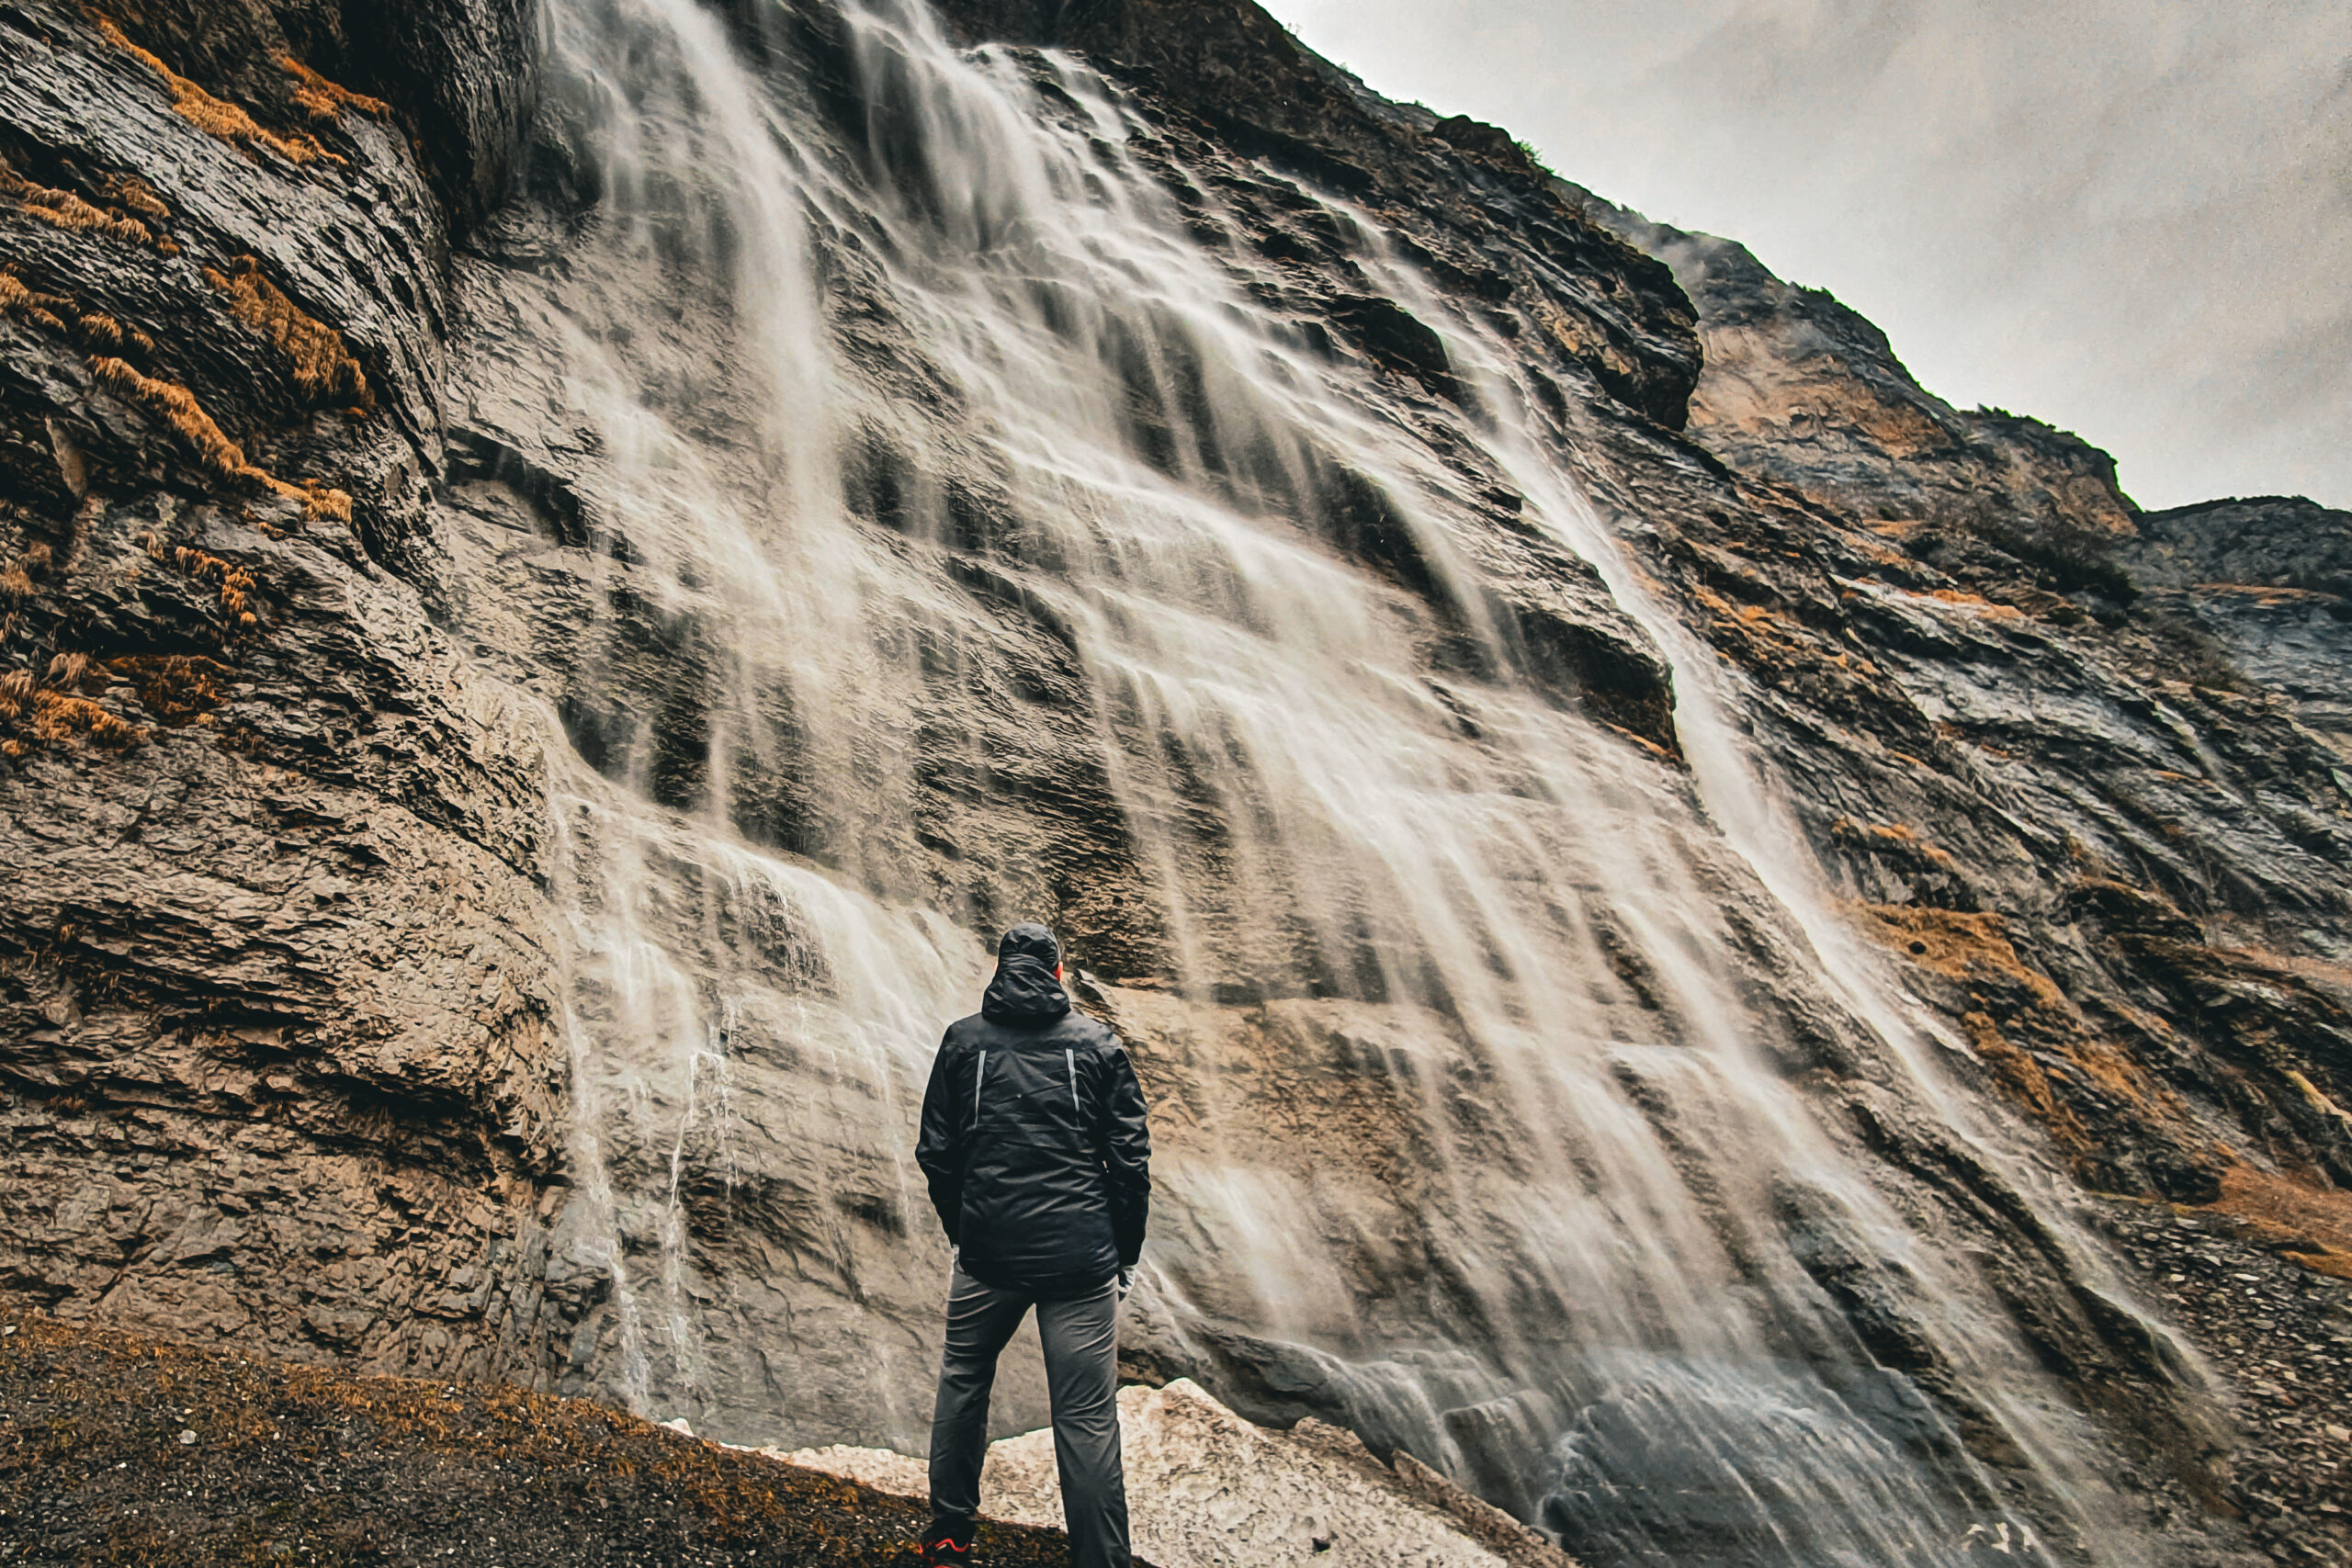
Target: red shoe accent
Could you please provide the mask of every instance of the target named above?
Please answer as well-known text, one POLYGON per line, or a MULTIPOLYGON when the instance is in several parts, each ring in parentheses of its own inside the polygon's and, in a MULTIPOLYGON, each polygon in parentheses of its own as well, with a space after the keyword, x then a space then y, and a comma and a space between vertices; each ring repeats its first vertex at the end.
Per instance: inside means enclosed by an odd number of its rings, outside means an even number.
POLYGON ((948 1534, 925 1542, 922 1546, 922 1568, 968 1568, 973 1541, 968 1539, 960 1543, 948 1534))

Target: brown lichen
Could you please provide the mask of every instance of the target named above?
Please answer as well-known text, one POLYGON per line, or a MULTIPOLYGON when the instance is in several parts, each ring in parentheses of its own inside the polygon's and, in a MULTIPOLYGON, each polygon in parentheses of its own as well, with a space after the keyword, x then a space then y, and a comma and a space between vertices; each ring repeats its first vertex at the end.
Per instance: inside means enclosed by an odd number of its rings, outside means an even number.
POLYGON ((289 360, 296 383, 315 401, 345 400, 361 409, 373 409, 373 394, 363 370, 340 333, 303 312, 261 272, 257 257, 239 257, 228 273, 207 267, 203 272, 209 281, 229 298, 231 313, 237 321, 265 334, 289 360))
POLYGON ((277 64, 295 79, 292 98, 318 124, 338 123, 346 108, 382 120, 390 118, 390 106, 379 99, 354 92, 321 75, 288 52, 278 56, 277 64))
POLYGON ((107 41, 135 57, 162 78, 172 95, 174 110, 198 129, 216 138, 243 146, 266 148, 299 166, 322 161, 341 164, 346 161, 326 150, 309 135, 280 136, 260 125, 243 107, 215 96, 198 85, 172 70, 160 57, 132 41, 113 20, 94 14, 92 20, 107 41))

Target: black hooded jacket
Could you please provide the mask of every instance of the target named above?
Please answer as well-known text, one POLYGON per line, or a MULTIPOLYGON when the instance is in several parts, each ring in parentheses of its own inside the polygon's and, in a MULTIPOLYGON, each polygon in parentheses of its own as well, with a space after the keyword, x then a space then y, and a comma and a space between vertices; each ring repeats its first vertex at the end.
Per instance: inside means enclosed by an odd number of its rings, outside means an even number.
POLYGON ((987 1285, 1055 1300, 1091 1294, 1137 1260, 1145 1234, 1149 1193, 1149 1143, 1143 1094, 1125 1052, 1114 1032, 1072 1008, 1054 972, 1059 953, 1051 933, 1031 924, 1008 932, 980 1013, 950 1025, 936 1055, 922 1109, 918 1155, 938 1217, 966 1271, 987 1285))

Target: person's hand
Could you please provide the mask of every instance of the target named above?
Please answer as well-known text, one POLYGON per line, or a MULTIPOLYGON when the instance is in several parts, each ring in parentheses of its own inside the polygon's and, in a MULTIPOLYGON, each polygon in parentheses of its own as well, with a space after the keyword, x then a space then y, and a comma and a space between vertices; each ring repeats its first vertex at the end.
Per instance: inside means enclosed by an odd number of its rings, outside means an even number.
POLYGON ((1124 1302, 1132 1288, 1135 1270, 1131 1268, 1122 1268, 1116 1276, 1116 1293, 1119 1300, 1124 1302))

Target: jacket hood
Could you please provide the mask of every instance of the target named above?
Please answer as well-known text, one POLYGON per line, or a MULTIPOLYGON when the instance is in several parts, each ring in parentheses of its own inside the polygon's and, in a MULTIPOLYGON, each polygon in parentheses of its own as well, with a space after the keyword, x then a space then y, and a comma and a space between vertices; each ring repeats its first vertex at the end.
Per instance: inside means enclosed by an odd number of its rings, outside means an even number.
POLYGON ((983 998, 982 1013, 989 1021, 1000 1023, 1045 1025, 1055 1021, 1071 1012, 1070 999, 1053 974, 1053 966, 1027 954, 1015 954, 1003 958, 983 998))

